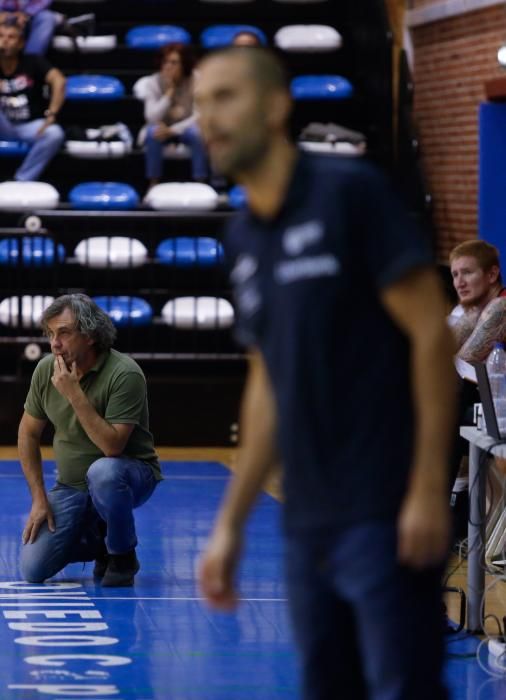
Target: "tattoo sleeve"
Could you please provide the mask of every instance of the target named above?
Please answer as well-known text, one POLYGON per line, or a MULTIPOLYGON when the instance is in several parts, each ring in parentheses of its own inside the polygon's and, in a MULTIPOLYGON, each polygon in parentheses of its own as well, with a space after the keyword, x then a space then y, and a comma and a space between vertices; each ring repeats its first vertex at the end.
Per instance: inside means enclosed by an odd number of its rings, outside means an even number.
POLYGON ((457 346, 460 351, 473 332, 478 322, 479 314, 479 309, 472 309, 451 323, 451 329, 456 341, 457 346))
POLYGON ((506 298, 501 297, 493 300, 489 303, 482 313, 474 330, 459 351, 458 356, 462 359, 469 362, 485 360, 492 349, 495 342, 506 340, 506 298))

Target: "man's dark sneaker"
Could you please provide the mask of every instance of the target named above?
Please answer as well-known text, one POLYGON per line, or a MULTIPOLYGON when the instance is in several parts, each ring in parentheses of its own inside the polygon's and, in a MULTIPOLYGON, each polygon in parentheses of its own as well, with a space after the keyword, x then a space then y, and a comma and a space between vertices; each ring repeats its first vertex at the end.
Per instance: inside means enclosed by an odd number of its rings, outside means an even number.
POLYGON ((93 572, 94 578, 101 579, 104 575, 106 571, 109 559, 109 554, 105 543, 105 539, 107 532, 107 526, 106 522, 99 518, 96 520, 96 526, 98 533, 95 546, 96 547, 95 556, 95 566, 93 572))
POLYGON ((135 574, 139 571, 140 565, 136 556, 135 549, 123 554, 109 554, 107 567, 102 580, 102 586, 109 587, 122 587, 133 586, 135 574))
POLYGON ((102 579, 106 572, 109 560, 109 555, 106 550, 106 553, 102 555, 97 555, 95 561, 95 565, 93 571, 93 577, 97 579, 102 579))

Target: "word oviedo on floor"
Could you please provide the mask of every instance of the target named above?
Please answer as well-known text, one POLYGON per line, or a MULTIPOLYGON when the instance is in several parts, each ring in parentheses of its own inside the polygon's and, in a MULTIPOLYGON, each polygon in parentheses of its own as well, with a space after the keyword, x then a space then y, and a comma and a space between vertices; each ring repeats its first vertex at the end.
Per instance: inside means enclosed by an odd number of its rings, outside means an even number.
POLYGON ((131 658, 111 654, 111 647, 119 643, 119 639, 105 634, 109 627, 79 583, 65 582, 40 585, 21 582, 0 582, 0 608, 9 628, 19 635, 14 638, 14 643, 30 648, 29 654, 24 659, 27 665, 27 675, 32 683, 7 685, 10 691, 20 691, 23 697, 27 697, 26 692, 31 690, 35 697, 39 695, 66 698, 104 698, 113 696, 119 700, 120 689, 110 681, 108 668, 133 663, 131 658), (71 672, 72 664, 79 662, 79 673, 71 672), (33 655, 33 647, 40 647, 40 653, 33 655), (82 671, 84 661, 87 669, 82 671), (59 682, 54 682, 55 675, 59 682))

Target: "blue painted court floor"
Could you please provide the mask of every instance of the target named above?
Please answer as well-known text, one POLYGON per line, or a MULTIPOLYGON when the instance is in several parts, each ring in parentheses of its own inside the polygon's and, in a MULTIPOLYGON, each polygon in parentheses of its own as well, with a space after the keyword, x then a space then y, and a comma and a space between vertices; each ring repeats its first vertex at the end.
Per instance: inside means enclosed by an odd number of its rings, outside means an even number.
MULTIPOLYGON (((202 601, 195 580, 195 567, 204 546, 230 472, 218 463, 172 462, 163 464, 165 479, 148 503, 136 511, 141 566, 134 589, 101 589, 92 579, 92 563, 70 565, 53 581, 42 586, 22 584, 18 567, 21 532, 30 508, 29 492, 17 462, 1 461, 0 466, 0 673, 0 700, 44 698, 84 698, 128 700, 294 700, 298 699, 297 662, 291 636, 282 577, 278 502, 266 495, 261 498, 249 524, 245 556, 240 576, 241 605, 234 614, 213 613, 202 601)), ((506 673, 490 665, 486 648, 481 648, 478 662, 476 653, 480 640, 461 634, 448 637, 446 674, 451 700, 506 700, 506 673)), ((50 462, 43 463, 48 488, 54 481, 54 465, 50 462)))

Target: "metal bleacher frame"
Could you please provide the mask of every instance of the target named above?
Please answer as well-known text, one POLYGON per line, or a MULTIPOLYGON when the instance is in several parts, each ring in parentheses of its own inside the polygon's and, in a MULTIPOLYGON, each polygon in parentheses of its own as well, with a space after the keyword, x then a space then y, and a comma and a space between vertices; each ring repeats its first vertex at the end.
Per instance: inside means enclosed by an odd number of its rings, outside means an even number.
MULTIPOLYGON (((136 210, 123 212, 75 211, 66 203, 70 189, 80 182, 96 180, 129 182, 142 197, 146 188, 143 153, 137 149, 122 159, 98 160, 75 159, 61 151, 40 178, 58 188, 62 203, 58 209, 29 212, 38 216, 43 224, 37 235, 48 235, 66 247, 67 260, 48 268, 23 268, 22 264, 2 270, 2 297, 19 294, 60 294, 70 290, 96 294, 138 294, 151 302, 156 315, 150 327, 120 329, 117 348, 132 354, 145 370, 149 386, 151 422, 157 444, 186 445, 231 445, 237 439, 234 428, 246 366, 244 352, 233 341, 230 330, 176 330, 163 324, 159 317, 161 302, 180 294, 209 294, 231 298, 223 267, 179 269, 158 264, 153 253, 160 240, 178 235, 220 237, 224 224, 233 213, 225 204, 211 212, 152 211, 140 205, 136 210), (148 261, 141 268, 92 270, 77 263, 72 254, 78 241, 93 235, 126 235, 142 240, 148 249, 148 261)), ((369 156, 394 173, 394 139, 392 125, 392 39, 383 0, 348 0, 311 3, 279 3, 272 0, 255 0, 246 4, 219 3, 184 0, 134 2, 130 0, 91 2, 53 2, 53 9, 72 15, 93 11, 97 18, 97 33, 118 35, 118 49, 100 54, 72 54, 50 51, 48 59, 67 75, 86 72, 114 75, 123 81, 127 95, 115 102, 66 102, 59 119, 62 125, 96 126, 121 121, 127 124, 135 137, 143 124, 143 105, 130 94, 135 79, 154 71, 154 53, 130 50, 123 42, 127 30, 139 24, 177 24, 190 31, 199 54, 198 38, 203 28, 216 23, 248 23, 262 27, 272 45, 275 31, 286 24, 331 24, 343 35, 343 48, 331 53, 285 53, 291 74, 338 73, 350 79, 356 91, 353 98, 340 102, 318 101, 296 103, 293 120, 294 137, 309 121, 334 122, 361 131, 367 136, 369 156)), ((47 346, 37 330, 0 327, 0 392, 0 443, 13 444, 34 362, 25 355, 26 344, 35 342, 46 352, 47 346)), ((26 212, 0 212, 0 236, 29 235, 24 227, 26 212)), ((164 180, 189 180, 190 170, 188 160, 166 160, 164 180)), ((0 179, 9 180, 16 166, 16 158, 0 159, 0 179)))

